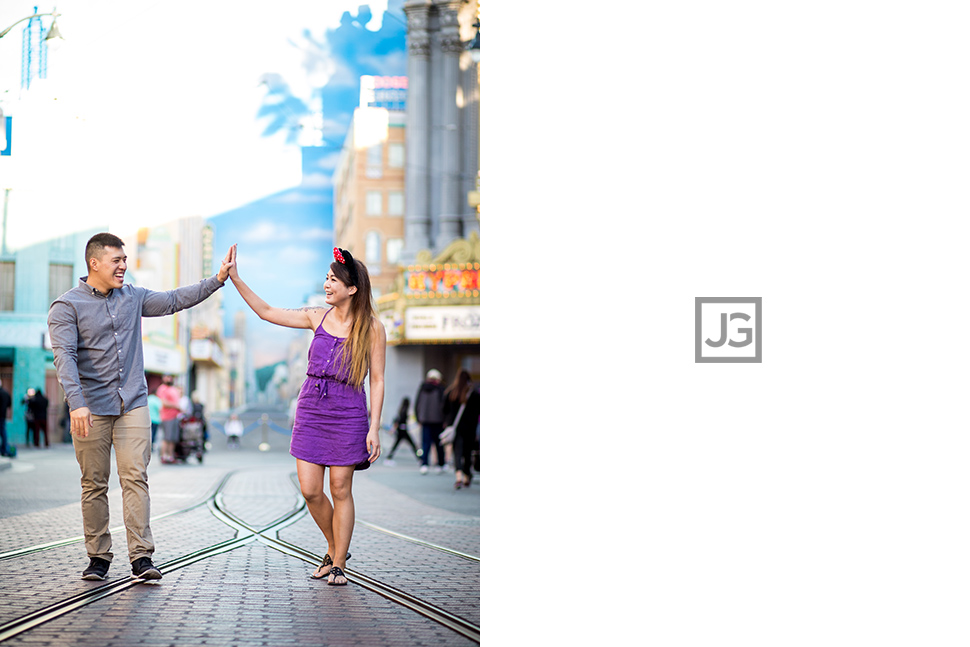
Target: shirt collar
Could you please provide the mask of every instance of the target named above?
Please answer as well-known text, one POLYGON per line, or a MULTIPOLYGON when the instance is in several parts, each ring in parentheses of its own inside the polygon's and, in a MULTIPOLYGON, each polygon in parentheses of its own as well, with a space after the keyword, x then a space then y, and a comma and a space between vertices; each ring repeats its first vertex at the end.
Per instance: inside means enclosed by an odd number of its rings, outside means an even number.
MULTIPOLYGON (((79 287, 91 294, 95 296, 107 297, 109 295, 99 291, 98 289, 90 285, 86 282, 88 275, 80 278, 79 281, 79 287)), ((109 289, 109 294, 111 292, 109 289)))

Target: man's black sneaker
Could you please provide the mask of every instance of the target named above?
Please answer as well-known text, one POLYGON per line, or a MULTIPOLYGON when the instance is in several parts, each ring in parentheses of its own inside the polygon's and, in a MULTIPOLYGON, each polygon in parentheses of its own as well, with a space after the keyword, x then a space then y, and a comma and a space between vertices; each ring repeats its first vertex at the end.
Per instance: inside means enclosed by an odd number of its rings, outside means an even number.
POLYGON ((82 579, 87 580, 92 580, 103 581, 105 578, 110 565, 109 561, 101 558, 91 557, 89 566, 82 572, 82 579))
POLYGON ((134 577, 141 579, 161 579, 163 574, 155 567, 150 558, 146 557, 141 557, 132 562, 132 573, 134 577))

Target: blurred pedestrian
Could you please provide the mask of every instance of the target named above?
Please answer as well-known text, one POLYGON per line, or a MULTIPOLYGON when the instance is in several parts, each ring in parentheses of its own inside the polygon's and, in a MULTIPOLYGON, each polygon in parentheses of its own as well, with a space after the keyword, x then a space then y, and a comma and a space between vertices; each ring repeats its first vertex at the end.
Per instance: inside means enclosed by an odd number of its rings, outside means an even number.
POLYGON ((201 422, 203 433, 203 442, 208 443, 209 439, 209 435, 207 422, 204 411, 204 404, 201 400, 201 396, 200 391, 196 390, 192 392, 190 403, 190 409, 189 416, 201 422))
POLYGON ((163 464, 171 464, 176 462, 175 455, 175 446, 180 437, 179 417, 181 413, 180 401, 181 397, 181 389, 174 385, 174 377, 168 374, 163 376, 162 383, 155 392, 161 401, 160 422, 162 434, 160 453, 160 459, 163 464))
MULTIPOLYGON (((33 397, 35 392, 34 388, 28 388, 25 395, 21 399, 21 403, 24 408, 24 417, 26 432, 26 444, 29 448, 31 444, 31 439, 34 430, 33 421, 33 412, 29 404, 33 397)), ((35 439, 34 446, 39 446, 35 439)))
POLYGON ((147 470, 151 457, 151 436, 142 343, 141 318, 169 315, 201 303, 225 283, 232 258, 227 254, 218 273, 196 284, 162 292, 123 283, 128 265, 121 238, 105 232, 89 238, 84 252, 88 275, 80 278, 78 285, 56 299, 49 308, 48 324, 57 375, 69 405, 74 448, 81 473, 81 506, 86 550, 90 563, 81 576, 87 580, 105 580, 112 558, 109 522, 108 486, 113 448, 122 492, 123 519, 127 531, 128 555, 134 577, 142 579, 161 579, 161 574, 151 561, 155 547, 150 525, 150 504, 147 470))
POLYGON ((151 426, 151 434, 152 448, 156 447, 157 432, 161 422, 161 414, 162 402, 157 393, 157 388, 156 392, 150 393, 147 397, 147 405, 149 413, 149 417, 151 426))
POLYGON ((422 448, 420 472, 425 475, 429 470, 429 460, 431 447, 435 448, 437 465, 434 470, 439 473, 443 471, 445 460, 444 450, 439 440, 439 435, 443 428, 444 412, 444 388, 442 384, 442 374, 436 369, 431 369, 426 374, 426 379, 419 388, 415 401, 415 415, 422 428, 422 448))
POLYGON ((34 389, 28 389, 28 396, 25 403, 29 421, 28 428, 28 443, 31 432, 34 438, 34 447, 40 447, 40 434, 43 433, 44 439, 44 448, 50 448, 47 420, 49 404, 48 399, 44 396, 40 387, 34 389))
POLYGON ((392 423, 396 435, 396 439, 391 449, 385 462, 389 465, 394 465, 393 459, 393 455, 399 444, 403 441, 407 442, 412 448, 415 454, 416 459, 420 461, 420 455, 416 446, 408 430, 408 418, 410 407, 410 399, 406 396, 402 401, 397 414, 392 423))
POLYGON ((12 457, 12 452, 8 444, 6 428, 6 418, 8 409, 11 407, 12 399, 9 392, 3 386, 2 380, 0 380, 0 454, 4 457, 12 457))
POLYGON ((233 449, 239 448, 240 442, 240 437, 243 433, 244 429, 242 421, 239 418, 237 414, 232 413, 226 423, 224 428, 227 435, 227 447, 233 449))
POLYGON ((480 397, 477 387, 472 383, 469 372, 461 369, 445 393, 445 427, 455 424, 455 434, 453 442, 453 451, 455 470, 455 489, 470 486, 472 479, 472 454, 476 447, 476 434, 480 413, 480 397))
POLYGON ((349 582, 344 572, 355 520, 352 484, 355 469, 365 469, 380 456, 380 426, 384 395, 384 376, 386 345, 385 329, 378 319, 367 268, 346 250, 334 248, 334 256, 324 286, 326 308, 312 306, 294 310, 271 307, 251 290, 240 278, 235 263, 229 275, 242 297, 261 319, 281 326, 314 331, 308 354, 307 377, 300 391, 291 437, 290 453, 296 458, 301 491, 311 515, 326 538, 328 550, 321 564, 310 577, 317 579, 328 578, 329 585, 345 585, 349 582), (324 492, 325 473, 328 467, 331 502, 324 492), (364 383, 369 374, 370 409, 364 383))

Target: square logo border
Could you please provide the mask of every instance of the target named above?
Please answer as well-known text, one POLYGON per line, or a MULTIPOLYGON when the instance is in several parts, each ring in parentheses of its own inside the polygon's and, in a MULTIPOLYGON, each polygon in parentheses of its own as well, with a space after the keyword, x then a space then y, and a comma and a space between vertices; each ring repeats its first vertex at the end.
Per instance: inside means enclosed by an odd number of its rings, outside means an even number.
POLYGON ((762 297, 695 297, 695 363, 762 363, 762 297), (702 336, 701 329, 702 307, 706 303, 755 303, 755 357, 702 357, 702 336))

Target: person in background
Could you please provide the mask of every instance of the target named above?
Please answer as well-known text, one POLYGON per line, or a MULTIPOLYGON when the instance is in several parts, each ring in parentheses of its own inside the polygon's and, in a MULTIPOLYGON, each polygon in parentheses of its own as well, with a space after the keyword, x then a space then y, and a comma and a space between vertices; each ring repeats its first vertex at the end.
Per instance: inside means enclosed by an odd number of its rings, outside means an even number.
POLYGON ((34 438, 34 447, 40 447, 40 434, 43 433, 44 439, 44 448, 50 448, 47 420, 49 404, 48 400, 43 394, 42 390, 39 387, 35 389, 28 389, 28 396, 25 402, 27 410, 29 423, 28 428, 28 437, 32 431, 34 438))
MULTIPOLYGON (((26 444, 29 448, 31 444, 31 438, 34 434, 34 424, 33 411, 29 405, 34 396, 35 392, 34 388, 28 388, 25 395, 21 400, 21 404, 24 405, 24 417, 26 433, 26 444)), ((38 438, 34 437, 33 445, 36 447, 39 446, 38 438)))
POLYGON ((160 422, 162 433, 162 437, 160 453, 160 459, 163 464, 170 464, 175 463, 175 446, 180 437, 179 418, 181 411, 180 404, 181 390, 174 385, 174 379, 172 375, 163 375, 162 383, 155 392, 161 400, 160 422))
POLYGON ((161 422, 161 413, 162 403, 157 393, 152 393, 148 395, 148 408, 151 427, 151 433, 152 447, 154 448, 156 445, 157 432, 161 422))
POLYGON ((155 547, 150 525, 150 502, 147 471, 151 456, 151 435, 142 340, 142 318, 170 315, 193 306, 215 293, 227 279, 232 256, 227 254, 217 274, 192 285, 161 292, 124 283, 127 261, 123 240, 107 232, 90 237, 84 255, 88 275, 81 277, 77 286, 55 299, 49 308, 48 325, 57 376, 69 405, 74 449, 81 473, 81 506, 86 552, 91 562, 81 575, 84 580, 104 580, 112 560, 108 497, 111 456, 115 456, 122 497, 122 517, 127 532, 128 554, 132 575, 141 580, 162 578, 161 571, 151 562, 155 547))
POLYGON ((0 454, 4 457, 12 457, 10 448, 8 442, 6 428, 6 418, 8 409, 11 407, 12 399, 9 392, 3 386, 2 380, 0 382, 0 454))
POLYGON ((227 447, 234 449, 240 448, 240 438, 244 430, 243 424, 236 413, 232 413, 225 424, 225 430, 227 437, 227 447))
POLYGON ((437 464, 435 471, 439 473, 443 471, 445 460, 444 449, 439 440, 439 435, 443 428, 443 420, 444 388, 441 383, 442 377, 441 373, 436 369, 432 369, 427 372, 425 381, 420 387, 415 400, 415 415, 422 428, 422 448, 420 472, 425 475, 429 469, 429 459, 431 447, 435 447, 437 464))
POLYGON ((198 390, 194 390, 191 395, 190 405, 188 415, 200 421, 202 425, 203 435, 203 439, 208 449, 209 434, 208 427, 204 412, 204 405, 201 401, 201 395, 198 390))
POLYGON ((404 441, 410 444, 415 454, 416 459, 420 460, 420 454, 415 444, 408 431, 408 417, 410 406, 410 399, 406 397, 403 399, 398 412, 392 423, 396 435, 396 439, 389 453, 385 463, 394 466, 393 455, 400 443, 404 441))
POLYGON ((471 381, 470 374, 465 370, 461 370, 445 392, 445 426, 456 424, 453 453, 455 469, 455 481, 454 488, 470 487, 472 479, 472 453, 475 448, 476 434, 480 412, 480 396, 477 388, 471 381))

